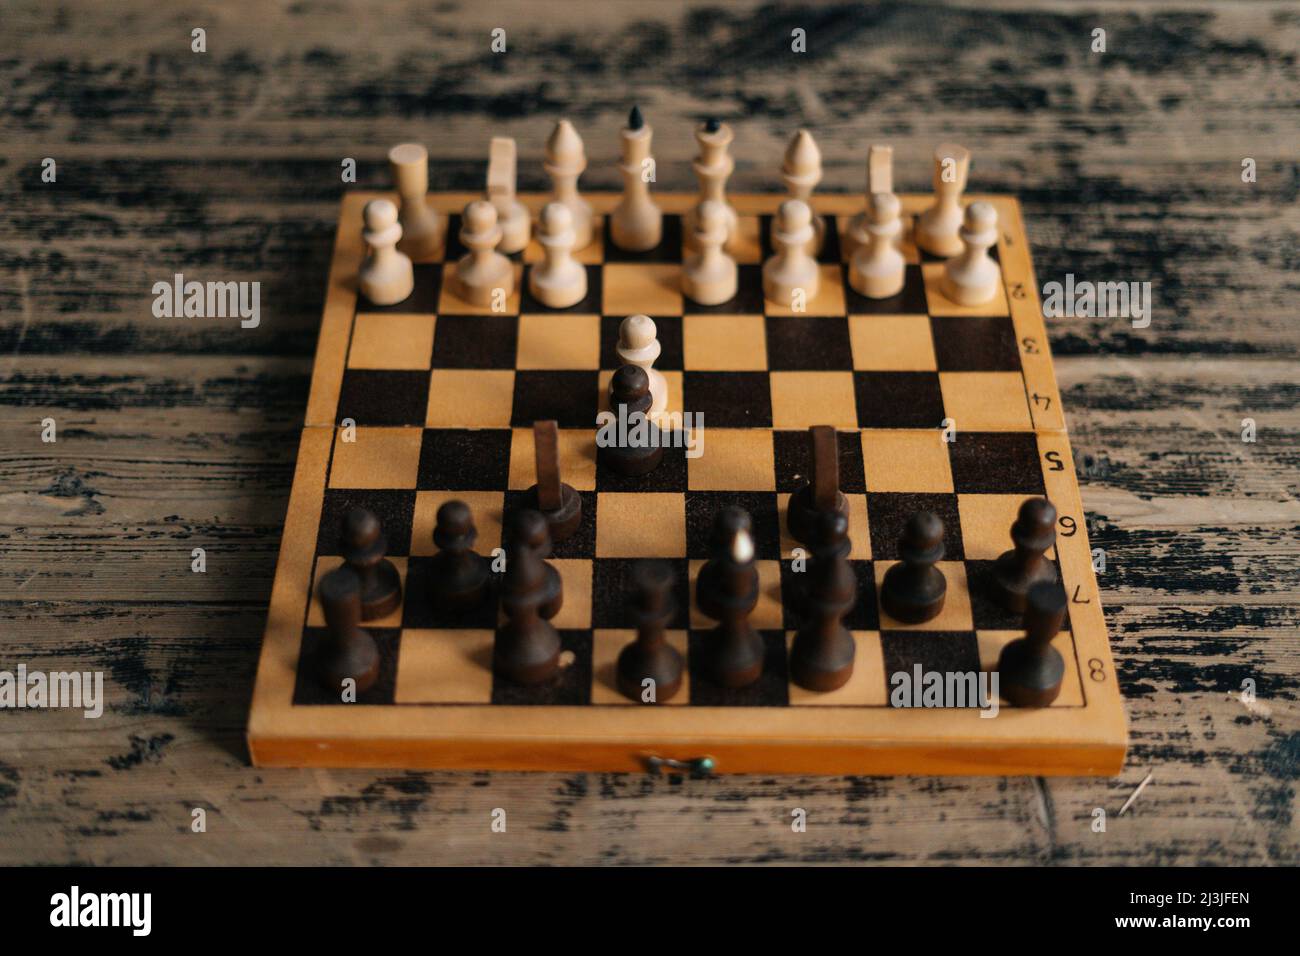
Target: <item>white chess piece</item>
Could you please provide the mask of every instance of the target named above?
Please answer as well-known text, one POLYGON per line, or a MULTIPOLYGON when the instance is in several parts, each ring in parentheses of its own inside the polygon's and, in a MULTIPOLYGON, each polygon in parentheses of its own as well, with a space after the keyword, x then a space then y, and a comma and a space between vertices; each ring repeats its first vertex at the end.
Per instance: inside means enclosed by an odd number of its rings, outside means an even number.
POLYGON ((428 151, 420 144, 402 144, 393 147, 387 154, 401 202, 399 220, 403 234, 398 249, 416 260, 435 259, 441 254, 445 241, 446 218, 427 205, 426 198, 428 182, 428 151))
POLYGON ((958 235, 965 249, 946 263, 940 289, 946 297, 960 305, 977 306, 991 301, 997 294, 1001 281, 1000 269, 989 255, 989 250, 997 241, 997 211, 990 203, 979 201, 970 204, 966 210, 964 224, 958 235))
POLYGON ((589 245, 593 237, 592 208, 579 194, 577 186, 578 178, 587 165, 583 141, 569 120, 561 118, 545 143, 545 159, 544 168, 553 181, 553 199, 569 208, 572 215, 572 225, 575 235, 574 251, 579 251, 589 245))
POLYGON ((647 315, 637 314, 624 319, 619 328, 619 340, 616 347, 616 353, 622 363, 639 366, 647 373, 652 401, 647 417, 653 419, 662 413, 667 407, 667 383, 662 373, 652 367, 660 354, 661 346, 657 339, 657 329, 652 319, 647 315))
POLYGON ((971 152, 963 147, 953 144, 942 144, 935 149, 934 160, 933 186, 935 193, 935 203, 918 218, 915 230, 915 238, 917 246, 931 254, 950 258, 962 251, 962 244, 958 234, 963 220, 960 200, 966 186, 971 152))
POLYGON ((725 208, 718 202, 710 200, 701 204, 699 213, 694 246, 699 251, 684 260, 682 272, 682 291, 691 300, 702 305, 717 305, 731 300, 737 294, 738 280, 737 262, 722 249, 727 236, 727 220, 725 208))
POLYGON ((486 189, 487 198, 497 210, 499 223, 502 229, 502 239, 498 247, 500 253, 509 254, 521 251, 526 247, 530 238, 531 220, 528 210, 516 197, 517 164, 515 139, 507 137, 493 137, 490 144, 486 189))
POLYGON ((724 206, 727 219, 727 240, 724 245, 731 247, 737 235, 738 215, 726 198, 726 183, 733 171, 735 163, 728 150, 734 135, 728 124, 715 120, 710 120, 697 127, 695 134, 699 152, 693 163, 700 189, 699 199, 683 220, 683 244, 688 249, 692 248, 697 229, 700 206, 707 201, 717 201, 724 206))
POLYGON ((634 106, 629 116, 628 126, 621 131, 622 159, 619 169, 623 179, 623 196, 609 217, 610 237, 618 248, 630 251, 648 251, 659 245, 662 237, 662 213, 651 197, 649 181, 644 174, 647 168, 652 169, 654 161, 651 154, 652 129, 644 120, 638 107, 634 106))
POLYGON ((811 210, 807 204, 799 200, 786 200, 780 206, 774 219, 771 238, 775 253, 762 265, 764 296, 781 307, 794 308, 796 291, 801 289, 805 306, 816 296, 819 285, 819 271, 816 261, 807 252, 813 230, 811 210))
POLYGON ((497 296, 508 297, 514 289, 513 263, 495 249, 502 237, 495 207, 487 200, 475 200, 466 206, 459 240, 469 250, 456 264, 456 278, 460 297, 474 306, 490 307, 497 296))
MULTIPOLYGON (((792 138, 785 153, 782 168, 782 177, 791 198, 800 200, 811 205, 811 194, 822 177, 822 157, 814 139, 807 130, 801 129, 792 138)), ((822 216, 814 214, 813 221, 814 236, 807 251, 815 257, 824 243, 826 224, 822 216)))
MULTIPOLYGON (((868 229, 870 218, 869 210, 872 196, 878 193, 893 193, 892 161, 894 152, 891 146, 873 143, 868 150, 866 184, 864 208, 850 219, 843 238, 845 252, 850 258, 857 249, 870 244, 870 233, 868 229)), ((894 244, 901 245, 904 230, 900 229, 894 244)))
POLYGON ((851 287, 868 298, 883 299, 897 295, 903 288, 905 277, 905 260, 894 243, 902 227, 899 216, 901 206, 897 197, 891 193, 876 193, 871 196, 868 206, 867 244, 858 247, 851 259, 849 277, 851 287))
POLYGON ((395 248, 402 236, 402 228, 398 221, 398 210, 392 202, 386 199, 376 199, 367 203, 363 212, 364 225, 363 238, 371 251, 359 270, 358 283, 361 293, 373 304, 383 306, 396 304, 411 295, 414 285, 413 266, 410 258, 395 248))
POLYGON ((587 293, 587 274, 584 266, 573 258, 572 251, 575 239, 572 223, 572 215, 568 207, 558 202, 551 202, 544 207, 539 218, 538 239, 543 248, 545 260, 529 269, 529 285, 531 293, 539 301, 550 308, 567 308, 583 300, 587 293))

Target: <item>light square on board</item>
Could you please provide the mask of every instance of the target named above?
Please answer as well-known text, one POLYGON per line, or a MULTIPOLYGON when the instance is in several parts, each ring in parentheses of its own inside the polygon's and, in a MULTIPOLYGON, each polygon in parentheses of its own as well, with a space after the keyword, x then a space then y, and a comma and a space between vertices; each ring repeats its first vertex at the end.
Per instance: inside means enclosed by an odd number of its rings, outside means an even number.
POLYGON ((454 500, 463 501, 471 510, 477 534, 474 550, 485 556, 502 545, 502 529, 505 494, 499 491, 418 491, 416 495, 411 535, 410 554, 420 556, 430 556, 439 552, 433 540, 437 511, 446 502, 454 500))
POLYGON ((591 628, 592 600, 592 582, 593 572, 591 560, 578 558, 549 558, 548 562, 555 567, 560 576, 562 584, 563 602, 560 610, 551 621, 552 625, 559 629, 583 630, 591 628))
MULTIPOLYGON (((558 428, 557 435, 559 458, 559 469, 561 480, 579 491, 593 491, 596 487, 596 449, 594 429, 580 429, 558 428)), ((517 428, 513 430, 510 452, 508 487, 513 490, 524 490, 536 483, 536 458, 533 428, 517 428)))
POLYGON ((948 444, 943 440, 943 433, 936 429, 864 429, 861 434, 867 491, 875 492, 951 493, 954 489, 950 465, 948 444))
POLYGON ((769 373, 773 427, 780 429, 802 429, 817 425, 829 425, 839 428, 856 428, 858 424, 857 406, 852 372, 815 372, 786 371, 769 373))
POLYGON ((336 430, 334 452, 330 468, 329 488, 402 489, 415 487, 419 468, 422 430, 418 428, 394 427, 356 427, 354 442, 345 441, 346 428, 336 430))
POLYGON ((999 281, 997 292, 989 302, 976 306, 964 306, 951 301, 942 293, 942 281, 945 263, 939 262, 932 262, 921 265, 925 288, 928 312, 932 316, 1003 316, 1010 315, 1004 285, 999 281))
MULTIPOLYGON (((1086 706, 1071 633, 1063 630, 1052 640, 1052 646, 1062 655, 1065 665, 1060 694, 1050 706, 1086 706)), ((990 672, 996 670, 1002 649, 1013 640, 1024 637, 1024 631, 982 630, 976 632, 981 669, 990 672)), ((1001 704, 1008 706, 1004 698, 1001 704)))
MULTIPOLYGON (((1004 552, 1012 549, 1011 528, 1016 519, 1021 505, 1032 495, 1022 494, 961 494, 957 496, 964 545, 965 557, 971 560, 994 560, 1004 552)), ((1046 552, 1049 558, 1055 558, 1054 546, 1046 552)))
POLYGON ((454 265, 448 264, 439 299, 438 312, 459 315, 492 315, 496 314, 519 315, 520 308, 523 267, 520 263, 513 264, 514 278, 512 291, 506 297, 503 309, 493 309, 491 305, 483 306, 474 305, 464 300, 458 293, 459 286, 454 265))
POLYGON ((954 420, 958 433, 965 431, 1033 431, 1033 424, 1025 393, 1024 380, 1019 372, 940 372, 939 381, 946 416, 954 420))
POLYGON ((436 318, 432 315, 413 315, 378 313, 359 313, 355 319, 347 364, 349 368, 366 369, 419 370, 430 368, 436 318))
MULTIPOLYGON (((849 560, 869 561, 872 557, 872 550, 868 508, 866 495, 859 493, 844 493, 848 508, 850 548, 849 560)), ((788 561, 794 558, 794 549, 800 549, 805 557, 810 557, 810 550, 808 546, 797 541, 790 535, 788 525, 788 507, 791 494, 782 494, 777 497, 780 517, 780 552, 784 560, 788 561)))
POLYGON ((683 310, 679 264, 607 263, 603 268, 603 313, 622 316, 637 314, 656 315, 681 315, 683 310))
MULTIPOLYGON (((343 557, 335 555, 322 555, 317 558, 313 577, 307 621, 307 627, 326 627, 326 621, 322 606, 317 595, 317 587, 321 579, 328 573, 342 566, 344 562, 343 557)), ((386 628, 401 627, 403 608, 400 603, 397 608, 384 617, 364 621, 361 627, 386 628)), ((390 557, 402 583, 404 597, 407 578, 407 559, 403 557, 390 557)))
POLYGON ((765 326, 763 315, 690 314, 683 319, 683 343, 684 365, 685 369, 711 371, 762 371, 768 368, 765 326))
MULTIPOLYGON (((885 706, 887 702, 887 685, 879 631, 852 631, 852 636, 855 642, 855 651, 853 672, 848 682, 841 687, 829 692, 807 690, 790 681, 789 702, 791 706, 885 706)), ((796 632, 787 632, 787 648, 791 647, 796 632)))
POLYGON ((937 367, 930 321, 926 315, 901 315, 893 316, 851 315, 848 319, 854 369, 866 371, 934 371, 937 367))
POLYGON ((822 264, 818 266, 819 272, 818 291, 805 302, 806 308, 801 311, 795 311, 791 307, 780 305, 765 299, 765 311, 768 316, 842 316, 846 314, 846 309, 842 267, 837 264, 822 264))
MULTIPOLYGON (((631 706, 654 706, 624 696, 617 688, 617 661, 622 649, 636 639, 636 630, 606 629, 594 630, 592 662, 593 678, 591 696, 591 704, 623 704, 631 706)), ((689 704, 689 667, 687 663, 688 643, 686 630, 667 630, 665 634, 666 643, 682 654, 683 664, 682 683, 676 694, 670 699, 658 703, 673 706, 689 704)))
MULTIPOLYGON (((947 584, 945 601, 940 614, 931 620, 915 624, 906 624, 895 619, 886 613, 882 604, 880 608, 880 630, 945 631, 970 631, 974 630, 973 615, 963 561, 940 561, 935 565, 944 576, 947 584)), ((878 600, 881 594, 884 576, 897 562, 889 561, 885 562, 877 561, 874 565, 878 600)))
POLYGON ((596 552, 598 558, 678 558, 686 556, 685 497, 679 493, 599 493, 597 501, 597 529, 596 552))
POLYGON ((492 663, 494 631, 481 629, 405 629, 402 634, 395 698, 396 703, 416 704, 429 703, 490 704, 493 678, 492 663))
MULTIPOLYGON (((782 628, 784 614, 782 600, 781 561, 761 559, 753 561, 759 577, 759 593, 757 602, 749 617, 749 623, 757 630, 778 630, 782 628)), ((704 614, 692 599, 690 613, 690 627, 699 630, 715 627, 718 623, 704 614)), ((702 560, 692 560, 689 565, 689 573, 692 584, 692 598, 699 573, 706 562, 702 560)))
POLYGON ((702 452, 698 457, 687 459, 689 489, 701 491, 775 491, 775 469, 772 431, 765 429, 728 429, 706 427, 698 432, 704 440, 702 452))
POLYGON ((523 369, 597 369, 600 363, 600 315, 551 313, 547 314, 524 314, 519 319, 517 367, 523 369))
POLYGON ((431 374, 425 426, 433 428, 501 428, 510 426, 513 406, 513 389, 515 372, 507 370, 463 369, 434 369, 431 374))
MULTIPOLYGON (((588 245, 579 250, 574 250, 573 255, 574 260, 585 265, 600 265, 604 260, 604 216, 592 216, 592 239, 588 245)), ((545 261, 544 250, 535 232, 523 252, 523 262, 530 264, 536 264, 545 261)))

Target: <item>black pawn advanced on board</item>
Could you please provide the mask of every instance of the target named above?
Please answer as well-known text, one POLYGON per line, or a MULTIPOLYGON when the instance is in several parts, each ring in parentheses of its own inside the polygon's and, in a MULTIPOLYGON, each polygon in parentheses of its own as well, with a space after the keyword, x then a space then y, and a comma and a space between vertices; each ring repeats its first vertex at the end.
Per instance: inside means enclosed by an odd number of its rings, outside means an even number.
POLYGON ((347 565, 359 577, 361 584, 361 608, 362 620, 372 620, 386 616, 400 605, 402 597, 401 578, 394 564, 386 558, 387 541, 378 518, 371 512, 363 508, 353 508, 344 517, 341 536, 343 557, 347 565))
POLYGON ((511 543, 521 545, 532 551, 543 563, 545 583, 542 601, 538 609, 542 618, 549 620, 559 613, 563 603, 562 581, 556 568, 544 560, 551 555, 552 545, 548 522, 542 514, 532 509, 520 509, 511 516, 508 539, 511 543))
POLYGON ((1041 582, 1053 583, 1058 580, 1055 566, 1046 556, 1046 552, 1055 542, 1056 508, 1045 498, 1031 498, 1023 502, 1010 532, 1015 549, 1002 553, 995 563, 992 581, 994 596, 1003 607, 1012 612, 1023 613, 1026 608, 1026 596, 1032 586, 1041 582))
POLYGON ((380 668, 380 657, 376 643, 370 633, 361 627, 361 602, 362 586, 359 577, 345 565, 328 573, 317 583, 317 595, 323 609, 328 631, 317 659, 317 677, 323 687, 332 694, 343 694, 345 680, 354 680, 356 693, 364 692, 376 683, 380 668))
POLYGON ((602 453, 612 469, 619 474, 626 476, 639 476, 653 471, 662 461, 664 453, 657 426, 646 417, 652 403, 649 379, 645 370, 635 365, 622 365, 612 376, 609 392, 610 407, 615 418, 613 427, 616 441, 602 448, 602 453), (626 422, 626 443, 619 441, 623 436, 619 422, 626 422))
POLYGON ((998 663, 999 688, 1001 695, 1015 706, 1030 707, 1048 706, 1060 693, 1065 668, 1063 656, 1050 644, 1060 630, 1066 613, 1067 599, 1064 589, 1056 582, 1040 582, 1031 586, 1027 594, 1024 623, 1027 636, 1012 641, 1003 648, 998 663))
POLYGON ((944 528, 941 519, 931 512, 918 512, 907 521, 900 542, 901 561, 886 572, 882 583, 881 604, 888 615, 902 623, 920 623, 933 619, 942 611, 946 595, 946 579, 935 565, 944 555, 944 528))
POLYGON ((856 602, 857 580, 847 559, 848 523, 846 516, 838 512, 827 512, 818 516, 814 530, 816 545, 808 574, 807 593, 804 603, 805 623, 793 639, 790 655, 791 678, 800 686, 813 691, 829 691, 843 686, 852 677, 856 646, 852 635, 841 621, 856 602))
POLYGON ((439 550, 432 560, 431 599, 434 606, 449 611, 464 610, 478 605, 487 594, 490 577, 490 568, 487 559, 473 550, 477 537, 477 532, 470 507, 464 501, 452 500, 443 504, 437 511, 433 540, 439 550))
POLYGON ((647 703, 660 703, 668 701, 679 691, 682 682, 683 664, 681 654, 667 642, 665 631, 676 610, 671 592, 673 580, 671 567, 663 561, 644 561, 636 566, 633 577, 633 608, 637 632, 637 638, 623 648, 617 660, 617 682, 619 691, 630 699, 647 703), (654 682, 647 688, 646 680, 654 682))
POLYGON ((741 508, 728 507, 718 514, 713 534, 714 556, 702 567, 697 579, 697 604, 704 614, 719 621, 719 625, 708 638, 707 668, 713 680, 724 687, 737 688, 751 684, 761 676, 765 657, 765 644, 748 619, 757 602, 759 591, 759 580, 755 564, 750 515, 741 508))
POLYGON ((560 666, 561 641, 558 632, 540 613, 541 604, 546 600, 545 563, 529 547, 516 543, 508 554, 502 600, 502 605, 508 619, 506 624, 498 631, 494 646, 493 662, 496 673, 508 680, 521 685, 534 685, 547 682, 556 675, 560 666))

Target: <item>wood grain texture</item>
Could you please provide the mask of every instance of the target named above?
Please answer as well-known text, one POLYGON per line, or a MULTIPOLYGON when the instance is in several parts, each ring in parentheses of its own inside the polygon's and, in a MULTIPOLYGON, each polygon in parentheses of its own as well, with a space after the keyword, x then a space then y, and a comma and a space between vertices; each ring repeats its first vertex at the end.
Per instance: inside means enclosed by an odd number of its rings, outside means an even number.
POLYGON ((250 5, 48 4, 9 3, 0 48, 0 556, 0 602, 7 627, 2 667, 103 669, 108 702, 98 721, 63 711, 6 712, 0 722, 0 863, 1018 863, 1295 864, 1300 753, 1300 338, 1296 325, 1300 13, 1288 4, 837 4, 802 7, 605 4, 400 4, 383 0, 250 5), (893 143, 899 191, 928 189, 927 153, 944 138, 973 148, 972 188, 1020 196, 1040 278, 1152 281, 1157 309, 1147 330, 1113 319, 1048 321, 1093 544, 1108 553, 1100 583, 1130 719, 1130 760, 1120 779, 758 778, 677 781, 632 775, 250 770, 242 739, 319 320, 344 156, 359 160, 359 187, 386 188, 385 150, 407 138, 430 145, 432 189, 479 188, 491 135, 519 139, 521 189, 542 188, 541 141, 557 113, 573 117, 592 155, 585 185, 617 188, 615 132, 635 100, 655 127, 659 188, 690 188, 691 123, 715 112, 736 128, 736 189, 777 189, 781 145, 798 124, 812 127, 824 154, 828 192, 860 189, 869 141, 893 143), (262 281, 263 324, 249 331, 226 319, 155 320, 150 286, 179 270, 194 278, 262 281), (1114 814, 1148 772, 1153 781, 1122 819, 1114 814), (509 53, 488 53, 489 30, 507 29, 509 53), (788 53, 793 27, 808 30, 808 54, 788 53), (189 572, 190 548, 208 549, 207 574, 189 572), (189 832, 192 808, 208 808, 208 833, 189 832), (208 54, 189 52, 193 27, 208 29, 208 54), (60 423, 56 445, 38 440, 44 416, 60 423), (1108 53, 1088 52, 1094 26, 1107 29, 1108 53), (58 160, 58 183, 39 181, 44 156, 58 160), (1259 182, 1240 183, 1244 156, 1257 159, 1259 182), (1110 812, 1106 834, 1090 832, 1094 807, 1110 812), (791 832, 793 808, 808 810, 808 832, 791 832), (1257 421, 1258 442, 1240 442, 1241 420, 1257 421), (496 807, 507 810, 507 833, 488 829, 496 807), (1239 699, 1244 679, 1256 681, 1258 702, 1239 699))

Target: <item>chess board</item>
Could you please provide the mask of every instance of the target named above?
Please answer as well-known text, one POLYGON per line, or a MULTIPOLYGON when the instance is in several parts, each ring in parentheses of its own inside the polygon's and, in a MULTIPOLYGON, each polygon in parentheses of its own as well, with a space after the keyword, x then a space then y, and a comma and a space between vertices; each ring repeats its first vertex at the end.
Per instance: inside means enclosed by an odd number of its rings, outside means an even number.
MULTIPOLYGON (((997 206, 1005 295, 978 309, 954 305, 938 289, 942 265, 906 242, 907 282, 898 297, 878 302, 861 297, 846 283, 844 235, 861 196, 815 196, 813 207, 828 219, 819 290, 799 315, 764 301, 760 275, 778 195, 737 195, 739 295, 723 307, 697 307, 680 295, 681 219, 695 195, 657 194, 666 215, 663 243, 646 254, 623 253, 609 241, 603 224, 617 194, 588 195, 599 218, 595 240, 577 255, 588 271, 588 296, 565 311, 543 308, 527 291, 525 272, 542 257, 536 241, 516 257, 516 290, 498 314, 459 301, 443 274, 459 254, 459 212, 475 194, 434 194, 428 202, 451 217, 445 254, 415 266, 415 291, 399 306, 376 308, 357 295, 362 205, 381 194, 352 193, 343 200, 313 378, 247 733, 258 766, 356 766, 638 770, 653 759, 711 759, 717 772, 1036 774, 1115 774, 1122 764, 1127 733, 1020 208, 1013 197, 969 195, 997 206), (452 497, 474 508, 482 554, 500 546, 502 521, 534 481, 532 422, 540 418, 559 421, 561 474, 583 497, 583 525, 550 558, 563 580, 565 604, 553 622, 562 635, 565 667, 555 684, 526 689, 495 678, 490 667, 497 607, 451 618, 435 611, 427 598, 435 511, 452 497), (1024 498, 1045 493, 1059 510, 1055 558, 1070 600, 1066 626, 1055 641, 1067 664, 1063 690, 1053 706, 1034 710, 1004 706, 990 719, 974 708, 897 708, 890 705, 890 674, 989 670, 1021 623, 985 596, 994 559, 1010 546, 1009 529, 1024 498), (835 425, 860 599, 845 621, 858 644, 851 682, 832 693, 810 693, 788 680, 788 646, 799 621, 791 608, 802 587, 784 517, 786 500, 808 473, 807 427, 835 425), (311 664, 325 630, 312 584, 338 563, 340 520, 355 505, 379 515, 405 588, 402 607, 368 626, 382 651, 382 677, 354 703, 343 703, 317 686, 311 664), (672 448, 648 477, 620 478, 597 459, 594 422, 613 371, 618 322, 631 313, 649 313, 658 325, 670 409, 703 415, 703 454, 672 448), (693 588, 715 512, 732 503, 752 514, 762 597, 751 618, 768 646, 765 669, 757 684, 736 691, 713 684, 698 663, 710 623, 693 607, 693 588), (675 570, 678 613, 668 637, 688 661, 684 687, 671 701, 652 706, 630 701, 615 690, 616 654, 631 638, 628 582, 637 559, 666 558, 675 570), (940 617, 915 627, 890 620, 878 596, 906 518, 924 508, 945 522, 947 601, 940 617)), ((905 224, 930 203, 928 196, 903 195, 905 224)), ((535 213, 546 197, 522 195, 535 213)))

